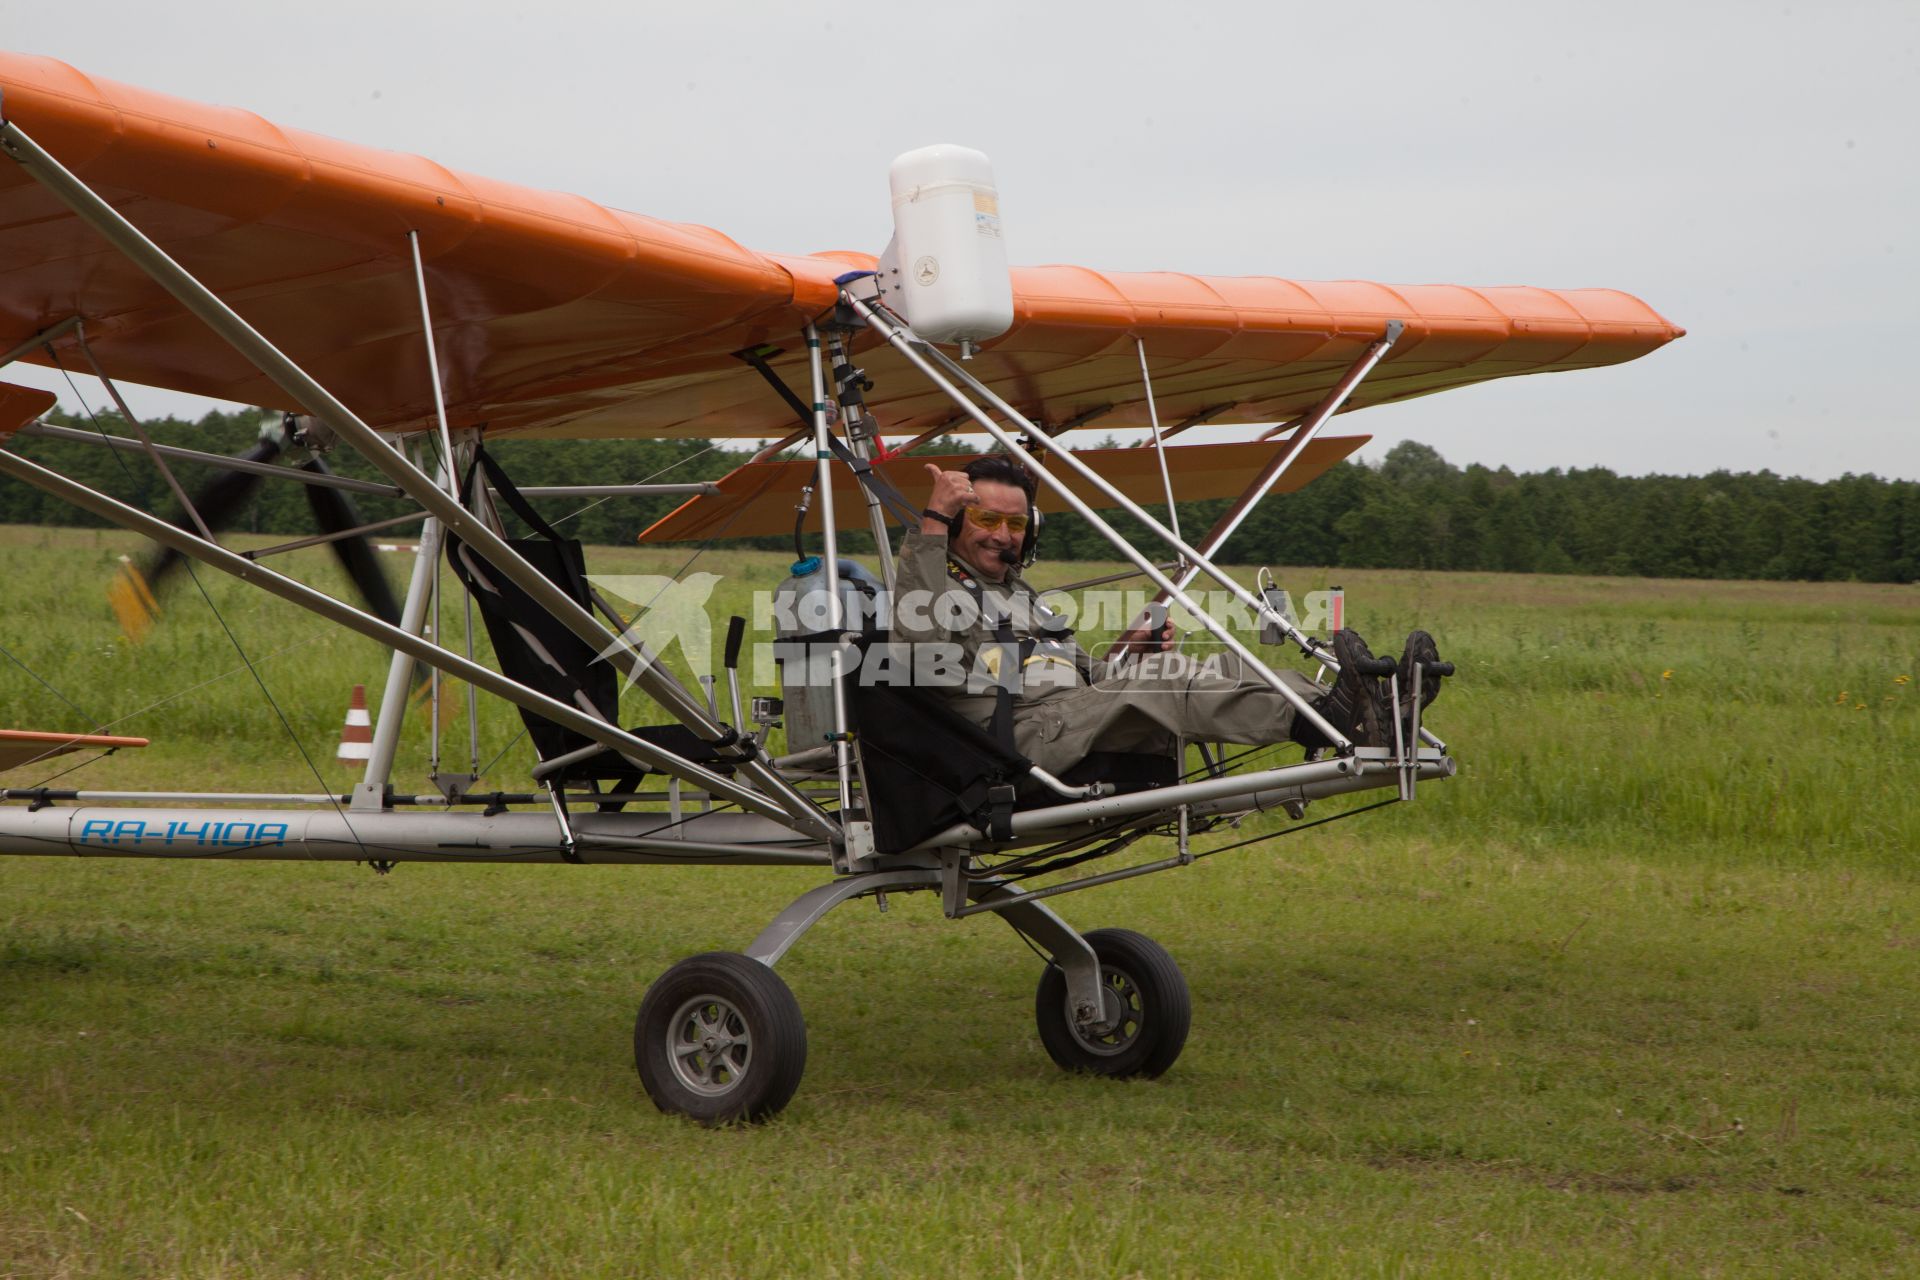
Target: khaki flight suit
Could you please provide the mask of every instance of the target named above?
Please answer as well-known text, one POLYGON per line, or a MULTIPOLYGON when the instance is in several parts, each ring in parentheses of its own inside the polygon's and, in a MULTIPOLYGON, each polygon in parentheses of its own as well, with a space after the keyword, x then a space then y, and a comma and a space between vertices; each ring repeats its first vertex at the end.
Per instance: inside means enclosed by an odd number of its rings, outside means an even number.
MULTIPOLYGON (((1020 668, 1012 703, 1015 747, 1024 757, 1057 776, 1095 750, 1171 753, 1176 735, 1192 740, 1262 745, 1288 740, 1295 713, 1293 705, 1262 679, 1247 676, 1231 653, 1219 652, 1220 674, 1145 675, 1127 672, 1127 663, 1095 661, 1065 632, 1047 628, 1051 613, 1013 567, 1004 583, 988 583, 949 556, 946 537, 911 529, 904 536, 897 563, 891 637, 895 644, 958 646, 964 670, 1002 676, 1011 665, 1020 668), (1023 661, 996 640, 997 621, 1006 616, 1028 656, 1023 661)), ((983 727, 990 727, 996 702, 992 679, 973 678, 963 687, 946 688, 955 710, 983 727)), ((1277 674, 1308 701, 1326 692, 1301 672, 1284 668, 1277 674)))

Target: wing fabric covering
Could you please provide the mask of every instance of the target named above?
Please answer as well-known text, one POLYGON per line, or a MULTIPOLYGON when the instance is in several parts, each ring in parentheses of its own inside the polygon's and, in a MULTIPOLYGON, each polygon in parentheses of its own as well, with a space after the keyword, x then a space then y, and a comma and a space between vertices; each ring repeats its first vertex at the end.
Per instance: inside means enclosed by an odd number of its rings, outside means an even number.
POLYGON ((54 393, 7 383, 0 383, 0 446, 4 445, 13 434, 39 417, 56 403, 57 398, 54 393))
MULTIPOLYGON (((427 424, 432 408, 407 232, 419 232, 452 425, 556 437, 765 437, 789 430, 789 411, 733 353, 765 342, 784 349, 771 363, 795 386, 807 385, 798 330, 833 304, 835 275, 874 260, 848 252, 806 256, 754 253, 713 230, 605 208, 581 197, 524 188, 269 123, 257 116, 91 78, 53 59, 0 53, 0 108, 373 426, 403 431, 427 424)), ((1351 402, 1356 408, 1519 374, 1595 367, 1637 359, 1682 333, 1639 300, 1615 291, 1300 282, 1045 266, 1015 269, 1015 326, 982 351, 970 368, 1015 406, 1042 423, 1145 424, 1134 340, 1145 341, 1162 421, 1267 422, 1303 413, 1393 318, 1408 331, 1351 402)), ((107 371, 125 380, 283 409, 298 408, 63 208, 11 160, 0 159, 0 350, 78 312, 107 371)), ((954 409, 895 356, 862 334, 860 360, 876 385, 868 400, 888 432, 917 431, 955 420, 954 409)))

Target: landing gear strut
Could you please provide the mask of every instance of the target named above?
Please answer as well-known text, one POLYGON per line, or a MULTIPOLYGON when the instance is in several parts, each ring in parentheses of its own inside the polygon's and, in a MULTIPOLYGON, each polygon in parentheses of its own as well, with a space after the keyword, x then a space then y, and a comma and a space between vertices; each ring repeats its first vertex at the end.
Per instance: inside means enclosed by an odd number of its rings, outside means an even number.
POLYGON ((1181 1052, 1190 1028, 1191 1008, 1188 984, 1167 950, 1140 933, 1122 929, 1101 929, 1084 935, 1099 959, 1102 984, 1102 1021, 1093 1029, 1075 1025, 1064 973, 1050 964, 1038 983, 1035 1007, 1039 1037, 1052 1060, 1064 1070, 1113 1077, 1155 1078, 1170 1068, 1181 1052))
MULTIPOLYGON (((712 1126, 764 1120, 778 1113, 793 1096, 803 1075, 807 1049, 804 1023, 795 996, 772 967, 806 930, 842 901, 888 892, 937 891, 943 886, 940 868, 903 867, 838 878, 799 897, 743 953, 711 952, 676 963, 647 991, 635 1029, 635 1060, 646 1092, 660 1109, 712 1126)), ((1157 1077, 1170 1068, 1184 1046, 1190 1023, 1190 997, 1185 979, 1165 948, 1140 934, 1116 928, 1080 935, 1041 903, 998 881, 980 879, 965 887, 965 894, 992 908, 1050 959, 1035 1000, 1040 1039, 1050 1057, 1065 1070, 1116 1077, 1157 1077)))

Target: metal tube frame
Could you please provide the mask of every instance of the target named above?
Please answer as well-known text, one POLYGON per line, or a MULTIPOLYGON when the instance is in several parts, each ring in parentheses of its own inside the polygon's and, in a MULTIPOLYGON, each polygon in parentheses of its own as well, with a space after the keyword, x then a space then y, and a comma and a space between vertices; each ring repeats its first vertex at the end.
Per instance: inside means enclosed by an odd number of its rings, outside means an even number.
POLYGON ((1179 518, 1170 476, 1170 470, 1157 412, 1143 339, 1136 337, 1136 346, 1141 371, 1144 394, 1149 414, 1150 427, 1160 471, 1169 514, 1169 525, 1176 538, 1180 536, 1179 518))
MULTIPOLYGON (((1141 522, 1188 563, 1187 581, 1202 571, 1261 617, 1271 618, 1283 628, 1289 626, 1257 593, 1251 592, 1212 562, 1210 555, 1187 543, 1069 451, 1059 450, 1052 439, 989 388, 936 347, 921 343, 928 354, 988 403, 1019 426, 1053 455, 1059 456, 1073 472, 1141 522)), ((1320 406, 1326 411, 1320 421, 1332 415, 1360 381, 1377 363, 1405 327, 1402 321, 1389 321, 1384 337, 1367 348, 1320 406)), ((982 414, 979 419, 996 438, 1003 436, 982 414)), ((913 361, 914 357, 895 336, 888 339, 913 361)), ((1175 591, 1167 596, 1191 610, 1191 605, 1175 591)), ((1251 656, 1240 647, 1229 644, 1244 661, 1251 656)), ((1255 659, 1256 668, 1271 678, 1273 673, 1255 659)), ((1108 527, 1106 536, 1117 546, 1121 543, 1108 527)), ((876 313, 855 302, 868 318, 876 313)), ((1196 610, 1195 616, 1205 624, 1211 620, 1196 610)), ((915 360, 927 372, 927 361, 915 360)), ((1288 461, 1299 452, 1295 449, 1288 452, 1288 461)), ((1207 627, 1218 637, 1222 633, 1211 626, 1207 627)), ((1066 494, 1065 487, 1054 482, 1056 488, 1066 494)), ((1334 734, 1336 746, 1343 741, 1334 734)), ((1158 583, 1164 589, 1170 584, 1158 583)))
POLYGON ((209 541, 215 541, 213 534, 163 456, 159 454, 143 424, 133 413, 122 396, 115 382, 105 374, 87 341, 83 321, 74 330, 75 341, 96 378, 100 381, 117 407, 123 419, 135 432, 144 452, 153 463, 185 514, 202 536, 209 541))
POLYGON ((711 496, 722 492, 714 481, 649 484, 530 486, 520 488, 520 494, 530 498, 553 497, 594 497, 711 496))
MULTIPOLYGON (((411 691, 415 659, 411 654, 396 649, 392 656, 368 760, 361 782, 355 787, 353 801, 355 809, 386 806, 392 769, 411 691)), ((436 576, 444 530, 438 520, 429 516, 422 526, 399 625, 408 635, 423 636, 433 580, 436 576)), ((444 473, 452 475, 450 460, 444 473)))
MULTIPOLYGON (((809 360, 816 467, 816 487, 823 530, 823 563, 828 589, 827 631, 840 632, 845 626, 840 588, 835 501, 831 471, 834 458, 829 445, 821 342, 816 326, 810 322, 804 331, 809 360)), ((840 809, 843 813, 851 809, 851 759, 844 693, 840 683, 842 646, 836 644, 830 654, 833 734, 840 809)))
MULTIPOLYGON (((869 529, 875 543, 875 556, 880 568, 883 585, 890 597, 895 589, 895 569, 884 507, 876 493, 870 486, 861 483, 860 488, 867 509, 869 529)), ((870 422, 865 429, 861 429, 860 409, 857 405, 842 405, 848 448, 858 459, 870 462, 874 455, 873 443, 878 437, 870 422)), ((835 368, 845 365, 851 367, 845 341, 839 330, 830 331, 829 342, 835 368)))
MULTIPOLYGON (((1013 840, 1002 848, 1072 839, 1095 833, 1096 825, 1117 818, 1143 817, 1160 823, 1168 811, 1186 806, 1195 819, 1281 808, 1293 801, 1308 801, 1398 785, 1401 768, 1387 748, 1361 748, 1356 756, 1301 763, 1251 774, 1223 776, 1144 792, 1014 813, 1013 840)), ((910 853, 923 853, 937 849, 967 847, 986 838, 983 832, 967 823, 956 823, 916 846, 910 853)), ((1409 766, 1425 782, 1454 776, 1457 766, 1451 758, 1436 750, 1420 748, 1409 766)))
MULTIPOLYGON (((1131 579, 1143 575, 1139 569, 1133 569, 1076 581, 1042 589, 1037 593, 1041 595, 1069 593, 1093 587, 1131 579)), ((1180 568, 1182 561, 1171 561, 1155 566, 1163 572, 1180 568)))
MULTIPOLYGON (((1222 796, 1201 807, 1181 805, 1178 811, 1178 852, 1172 857, 1078 878, 1029 891, 1027 897, 1038 899, 1065 894, 1192 864, 1211 851, 1192 852, 1188 844, 1190 816, 1209 816, 1282 807, 1288 802, 1321 799, 1362 790, 1398 786, 1398 798, 1410 801, 1415 778, 1437 779, 1452 776, 1454 764, 1437 753, 1423 752, 1396 766, 1389 761, 1377 761, 1365 772, 1301 783, 1284 788, 1268 787, 1244 797, 1222 796), (1394 776, 1391 781, 1378 775, 1389 769, 1394 776)), ((960 908, 952 913, 956 919, 994 908, 985 904, 960 908)))
MULTIPOLYGON (((1266 789, 1357 775, 1368 765, 1348 755, 1251 773, 1197 781, 1032 810, 1016 811, 1009 820, 1014 837, 1024 837, 1059 827, 1174 809, 1178 805, 1253 794, 1266 789)), ((985 838, 985 833, 967 823, 956 823, 915 846, 915 851, 966 844, 985 838)))
POLYGON ((771 799, 552 698, 290 578, 6 450, 0 448, 0 473, 34 486, 300 606, 460 678, 605 745, 637 763, 662 770, 735 803, 749 812, 790 821, 791 816, 771 799))
POLYGON ((251 560, 259 560, 277 555, 356 537, 417 521, 432 519, 423 512, 413 512, 340 530, 294 540, 264 548, 247 550, 239 553, 251 560))
MULTIPOLYGON (((81 219, 249 360, 286 393, 369 459, 377 468, 564 625, 606 655, 611 663, 705 741, 735 743, 737 739, 634 643, 607 632, 585 609, 515 552, 498 534, 467 512, 376 432, 34 141, 14 122, 0 119, 0 147, 81 219)), ((776 806, 817 837, 833 839, 841 834, 832 818, 783 780, 750 745, 735 766, 757 783, 776 806)), ((721 791, 750 794, 730 783, 721 791)), ((642 745, 638 739, 622 734, 634 746, 642 745)))
MULTIPOLYGON (((263 463, 155 442, 154 451, 169 458, 308 485, 389 498, 404 498, 406 492, 398 486, 329 473, 316 473, 274 463, 263 463)), ((707 496, 720 493, 718 484, 711 481, 650 484, 529 486, 520 489, 523 496, 535 498, 562 497, 604 497, 707 496)), ((138 440, 37 421, 19 428, 17 435, 57 439, 134 452, 146 452, 138 440)))
POLYGON ((457 476, 453 446, 446 412, 441 372, 438 365, 436 344, 417 229, 410 229, 407 234, 416 283, 428 371, 441 447, 447 475, 446 490, 456 496, 457 476))
POLYGON ((337 809, 232 809, 205 811, 167 807, 100 806, 34 810, 0 809, 0 841, 14 855, 197 858, 272 860, 462 862, 683 862, 823 866, 829 861, 825 846, 797 835, 782 819, 731 813, 698 815, 681 823, 665 812, 579 815, 571 858, 560 837, 562 828, 550 813, 523 810, 474 821, 474 816, 441 811, 354 813, 337 809))
MULTIPOLYGON (((293 481, 302 484, 391 498, 406 497, 405 492, 397 486, 332 474, 312 472, 268 462, 257 462, 175 446, 156 443, 153 450, 163 456, 234 471, 293 481)), ((36 422, 20 428, 19 435, 64 440, 132 452, 145 452, 140 441, 42 422, 36 422)))
MULTIPOLYGON (((1372 371, 1405 330, 1403 321, 1390 321, 1382 338, 1371 344, 1306 417, 1292 437, 1205 536, 1199 549, 1206 558, 1216 555, 1257 504, 1264 499, 1330 419, 1339 411, 1359 383, 1372 371)), ((1336 671, 1339 667, 1324 650, 1263 603, 1262 612, 1276 620, 1283 631, 1310 656, 1327 661, 1336 671)), ((1184 588, 1200 571, 1197 564, 1191 564, 1175 580, 1184 588)))
POLYGON ((1173 600, 1187 610, 1250 670, 1271 686, 1340 751, 1350 751, 1353 744, 1224 626, 1214 619, 1086 503, 1034 457, 1020 441, 972 402, 915 348, 920 345, 950 367, 1025 430, 1027 436, 1108 495, 1192 564, 1199 563, 1261 613, 1271 612, 1266 605, 1212 565, 1069 452, 1058 448, 1049 436, 929 344, 904 336, 912 332, 903 324, 895 326, 862 301, 843 291, 841 299, 1003 446, 1010 456, 1025 464, 1069 506, 1173 600))

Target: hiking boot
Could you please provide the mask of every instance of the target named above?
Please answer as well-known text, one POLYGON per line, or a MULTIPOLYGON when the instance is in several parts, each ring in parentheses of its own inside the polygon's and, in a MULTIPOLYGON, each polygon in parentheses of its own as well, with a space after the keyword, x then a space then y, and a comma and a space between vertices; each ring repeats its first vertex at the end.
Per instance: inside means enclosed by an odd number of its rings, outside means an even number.
MULTIPOLYGON (((1314 703, 1313 707, 1356 746, 1384 747, 1391 746, 1388 694, 1377 673, 1384 669, 1391 670, 1390 663, 1375 658, 1358 632, 1342 628, 1333 638, 1334 656, 1340 668, 1334 687, 1314 703)), ((1331 745, 1311 726, 1301 725, 1294 733, 1295 740, 1314 748, 1331 745)))
MULTIPOLYGON (((1443 675, 1432 670, 1432 666, 1442 664, 1434 638, 1425 630, 1415 630, 1408 635, 1404 651, 1397 668, 1397 677, 1404 700, 1410 700, 1413 688, 1413 667, 1416 663, 1431 669, 1422 672, 1420 707, 1422 711, 1433 702, 1438 692, 1443 675)), ((1451 674, 1451 664, 1444 664, 1444 674, 1451 674)))
POLYGON ((1419 707, 1423 719, 1425 710, 1436 698, 1443 678, 1453 674, 1453 665, 1441 661, 1433 637, 1424 630, 1416 630, 1409 634, 1402 656, 1394 670, 1398 685, 1398 705, 1384 707, 1382 715, 1385 744, 1391 746, 1394 732, 1394 715, 1398 716, 1402 740, 1409 750, 1417 749, 1419 744, 1413 740, 1414 711, 1413 678, 1415 666, 1422 668, 1419 707))
POLYGON ((1396 670, 1401 703, 1397 709, 1404 724, 1410 724, 1413 711, 1413 674, 1416 663, 1422 667, 1420 690, 1419 709, 1423 717, 1426 709, 1436 698, 1443 678, 1453 673, 1452 665, 1441 661, 1434 638, 1425 630, 1415 630, 1409 634, 1396 670))

